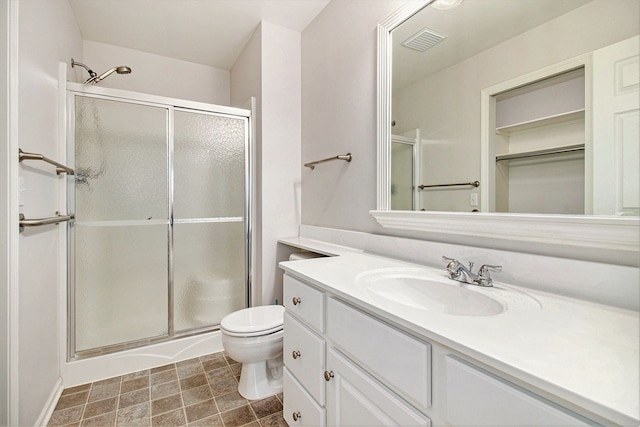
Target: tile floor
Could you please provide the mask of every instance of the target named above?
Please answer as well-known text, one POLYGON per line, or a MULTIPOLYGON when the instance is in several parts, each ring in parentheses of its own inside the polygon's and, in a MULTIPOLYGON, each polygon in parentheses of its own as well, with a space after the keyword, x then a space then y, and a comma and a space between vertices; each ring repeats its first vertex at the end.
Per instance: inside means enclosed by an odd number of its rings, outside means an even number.
POLYGON ((241 365, 221 352, 194 359, 70 388, 64 390, 50 419, 48 426, 88 427, 93 426, 247 426, 253 427, 276 426, 286 426, 282 413, 282 395, 272 396, 262 400, 248 401, 237 393, 237 386, 241 365))

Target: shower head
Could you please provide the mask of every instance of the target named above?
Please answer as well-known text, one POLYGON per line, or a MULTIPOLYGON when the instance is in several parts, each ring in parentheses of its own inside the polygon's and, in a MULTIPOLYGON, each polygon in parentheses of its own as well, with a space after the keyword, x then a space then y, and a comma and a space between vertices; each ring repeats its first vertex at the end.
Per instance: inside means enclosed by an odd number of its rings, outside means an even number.
POLYGON ((114 67, 110 69, 98 76, 98 75, 84 64, 74 61, 72 57, 71 64, 73 68, 76 64, 77 65, 81 66, 87 70, 90 76, 91 77, 84 82, 86 84, 94 85, 98 83, 110 75, 115 72, 118 74, 131 74, 131 68, 127 66, 122 66, 114 67))
POLYGON ((115 72, 118 74, 131 74, 131 68, 127 66, 117 66, 119 67, 114 67, 110 69, 98 76, 93 76, 84 83, 95 85, 110 75, 115 72))

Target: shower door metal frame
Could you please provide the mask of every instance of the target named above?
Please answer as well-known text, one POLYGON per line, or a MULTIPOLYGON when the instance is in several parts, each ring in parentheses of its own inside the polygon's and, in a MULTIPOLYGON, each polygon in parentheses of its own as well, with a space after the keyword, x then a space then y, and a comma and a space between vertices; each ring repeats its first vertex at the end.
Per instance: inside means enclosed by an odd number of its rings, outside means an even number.
MULTIPOLYGON (((76 352, 75 295, 75 225, 71 221, 67 234, 67 328, 67 361, 79 360, 90 357, 107 354, 207 332, 219 330, 219 324, 189 329, 176 333, 174 327, 174 288, 173 265, 173 193, 174 115, 175 111, 189 112, 244 120, 244 165, 245 171, 244 202, 245 284, 246 296, 245 303, 247 307, 251 306, 252 290, 252 210, 253 126, 252 115, 250 110, 171 98, 128 91, 66 82, 66 124, 67 162, 75 166, 75 98, 79 96, 148 106, 165 109, 167 113, 166 145, 167 149, 167 179, 168 221, 162 220, 168 227, 167 255, 168 259, 167 284, 168 300, 167 335, 152 337, 76 352)), ((75 176, 71 175, 67 177, 67 211, 75 213, 75 176)), ((239 220, 231 218, 219 218, 214 220, 177 220, 175 223, 220 222, 230 219, 234 222, 239 220)))

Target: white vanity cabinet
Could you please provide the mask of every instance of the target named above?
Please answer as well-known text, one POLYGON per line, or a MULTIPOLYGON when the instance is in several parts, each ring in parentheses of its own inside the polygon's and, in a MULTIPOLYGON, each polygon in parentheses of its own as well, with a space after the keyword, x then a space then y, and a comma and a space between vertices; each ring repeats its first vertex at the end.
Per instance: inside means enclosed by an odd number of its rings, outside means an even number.
POLYGON ((352 307, 345 304, 286 274, 284 280, 285 317, 284 324, 284 404, 283 415, 289 426, 322 425, 345 425, 353 426, 398 425, 429 426, 431 421, 411 404, 427 408, 430 404, 430 346, 391 327, 352 307), (396 351, 410 356, 398 359, 396 351))

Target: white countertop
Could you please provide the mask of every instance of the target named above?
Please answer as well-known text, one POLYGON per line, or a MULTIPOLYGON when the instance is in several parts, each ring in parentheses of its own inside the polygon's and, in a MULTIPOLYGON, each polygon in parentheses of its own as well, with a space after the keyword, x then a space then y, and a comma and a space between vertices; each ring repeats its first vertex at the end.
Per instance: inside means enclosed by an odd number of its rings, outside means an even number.
POLYGON ((640 353, 639 349, 640 321, 638 312, 594 303, 495 282, 495 288, 505 288, 524 293, 538 302, 535 308, 507 310, 497 315, 487 316, 461 316, 421 310, 398 309, 384 304, 356 285, 358 276, 372 270, 390 268, 419 268, 429 270, 432 274, 445 275, 445 269, 438 270, 304 238, 280 239, 283 244, 336 256, 299 261, 284 262, 279 265, 287 272, 332 293, 405 330, 451 348, 516 378, 540 390, 620 425, 640 425, 640 353))

